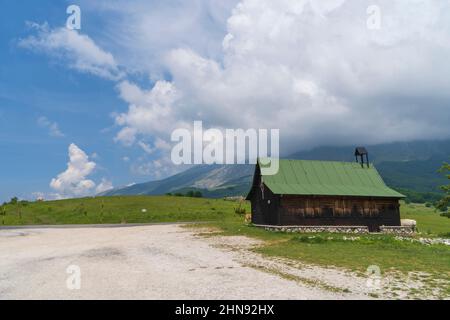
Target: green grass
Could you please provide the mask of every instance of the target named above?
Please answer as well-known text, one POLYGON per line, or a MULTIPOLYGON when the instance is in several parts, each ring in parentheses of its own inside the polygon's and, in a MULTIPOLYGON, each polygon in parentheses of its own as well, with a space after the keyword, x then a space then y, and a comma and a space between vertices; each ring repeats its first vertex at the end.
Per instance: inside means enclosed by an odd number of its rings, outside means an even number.
POLYGON ((402 203, 401 208, 401 217, 404 219, 412 219, 417 221, 418 231, 424 234, 443 236, 450 237, 450 218, 443 217, 437 212, 432 208, 428 208, 423 204, 408 204, 402 203))
POLYGON ((424 271, 443 275, 450 276, 450 249, 443 245, 436 245, 428 247, 418 243, 410 243, 398 241, 390 236, 362 236, 359 240, 353 241, 344 241, 341 236, 331 235, 316 235, 316 238, 324 239, 323 241, 310 243, 301 241, 301 237, 293 237, 287 241, 274 244, 258 249, 261 253, 274 256, 282 256, 316 264, 338 266, 364 272, 369 265, 379 265, 382 271, 396 270, 405 272, 412 271, 424 271))
POLYGON ((6 205, 6 213, 4 217, 0 216, 0 224, 9 225, 60 224, 90 224, 113 223, 138 223, 200 221, 220 220, 227 214, 234 212, 235 202, 218 199, 194 198, 169 196, 119 196, 115 197, 105 197, 87 198, 40 202, 34 202, 23 205, 6 205), (142 212, 143 208, 147 212, 142 212))

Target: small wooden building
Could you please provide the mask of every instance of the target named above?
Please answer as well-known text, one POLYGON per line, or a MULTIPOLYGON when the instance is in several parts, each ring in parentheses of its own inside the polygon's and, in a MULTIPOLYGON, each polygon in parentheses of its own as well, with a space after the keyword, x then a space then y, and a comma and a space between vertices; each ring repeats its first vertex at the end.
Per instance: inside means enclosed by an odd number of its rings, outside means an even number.
POLYGON ((286 160, 280 159, 278 173, 274 175, 261 175, 261 161, 256 164, 252 187, 246 199, 251 201, 252 222, 259 225, 300 226, 367 226, 371 232, 379 231, 379 226, 400 226, 399 200, 405 196, 386 186, 379 174, 373 165, 368 163, 327 161, 295 160, 286 160))

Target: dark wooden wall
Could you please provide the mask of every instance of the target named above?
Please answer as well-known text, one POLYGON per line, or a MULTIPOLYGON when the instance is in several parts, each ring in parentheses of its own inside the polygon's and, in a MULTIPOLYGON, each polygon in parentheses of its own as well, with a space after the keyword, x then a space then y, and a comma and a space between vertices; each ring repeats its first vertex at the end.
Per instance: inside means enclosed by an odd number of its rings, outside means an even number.
POLYGON ((314 197, 285 195, 280 197, 280 205, 276 214, 280 216, 279 223, 281 225, 367 225, 370 231, 377 231, 381 225, 392 226, 400 226, 400 220, 399 203, 398 199, 386 198, 354 197, 314 197))
POLYGON ((251 196, 252 212, 252 222, 256 224, 283 225, 340 225, 345 226, 364 225, 368 226, 370 231, 378 231, 381 225, 392 226, 400 226, 400 220, 399 203, 398 199, 386 198, 354 197, 308 196, 286 195, 275 195, 265 186, 263 200, 261 190, 255 189, 251 196))
POLYGON ((252 213, 252 223, 259 224, 280 225, 280 219, 279 214, 281 205, 279 196, 272 193, 265 185, 262 191, 261 188, 261 178, 258 165, 256 168, 256 172, 254 176, 253 185, 250 197, 251 201, 252 213))

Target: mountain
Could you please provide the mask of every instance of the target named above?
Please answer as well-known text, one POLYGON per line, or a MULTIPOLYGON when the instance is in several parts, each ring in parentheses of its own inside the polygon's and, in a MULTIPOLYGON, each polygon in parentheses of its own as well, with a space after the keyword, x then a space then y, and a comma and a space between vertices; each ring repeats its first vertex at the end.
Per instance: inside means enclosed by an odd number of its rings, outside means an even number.
MULTIPOLYGON (((392 143, 366 146, 369 154, 369 160, 376 165, 383 162, 400 162, 423 161, 427 161, 432 158, 441 159, 448 161, 450 160, 450 140, 435 140, 431 141, 396 142, 392 143)), ((294 159, 317 160, 354 161, 354 152, 355 146, 338 147, 324 146, 305 151, 301 151, 293 154, 289 157, 294 159)))
POLYGON ((153 195, 171 193, 185 193, 190 190, 201 191, 204 196, 211 197, 219 197, 245 194, 249 189, 251 179, 253 174, 254 165, 197 165, 183 172, 161 180, 144 183, 136 184, 126 187, 113 189, 99 194, 102 196, 127 195, 153 195))
MULTIPOLYGON (((437 172, 444 161, 450 162, 450 140, 425 141, 400 142, 367 146, 370 161, 374 164, 388 186, 398 189, 405 189, 417 192, 440 192, 438 186, 448 183, 448 179, 438 172, 437 172)), ((291 158, 308 160, 312 159, 321 160, 352 161, 356 161, 353 155, 354 147, 320 147, 307 151, 303 151, 293 154, 291 158)))
MULTIPOLYGON (((388 185, 408 195, 409 191, 416 193, 429 193, 438 198, 438 186, 449 182, 437 171, 444 161, 450 161, 450 139, 441 141, 426 141, 400 142, 367 146, 370 162, 374 163, 383 178, 388 185)), ((140 194, 149 195, 171 193, 185 193, 190 190, 199 191, 206 197, 217 197, 243 195, 249 190, 254 169, 254 165, 197 165, 185 171, 165 179, 132 185, 127 187, 114 189, 100 194, 109 196, 116 195, 135 195, 140 194)), ((340 147, 329 147, 325 146, 295 153, 288 157, 292 159, 319 160, 354 161, 354 146, 340 147)))

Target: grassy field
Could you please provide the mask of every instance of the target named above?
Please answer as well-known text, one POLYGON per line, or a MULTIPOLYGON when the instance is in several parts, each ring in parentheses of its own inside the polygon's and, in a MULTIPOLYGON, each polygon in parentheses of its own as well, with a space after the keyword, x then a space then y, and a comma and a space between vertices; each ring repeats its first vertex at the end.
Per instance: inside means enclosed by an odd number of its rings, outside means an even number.
POLYGON ((114 197, 104 197, 73 199, 55 201, 35 202, 24 204, 6 204, 6 215, 0 217, 0 224, 7 225, 58 224, 90 224, 113 223, 142 223, 165 222, 206 221, 220 220, 234 212, 235 202, 215 199, 168 196, 118 196, 114 197))
POLYGON ((402 219, 413 219, 417 221, 418 227, 418 231, 424 234, 427 234, 443 236, 450 238, 450 219, 445 217, 440 216, 439 213, 435 212, 433 208, 428 208, 423 204, 405 204, 403 203, 401 207, 401 215, 402 219))
MULTIPOLYGON (((440 278, 450 279, 450 247, 443 245, 427 245, 396 240, 393 236, 381 235, 365 235, 353 240, 346 240, 350 235, 323 234, 311 235, 290 234, 270 232, 245 224, 243 216, 235 213, 236 202, 219 199, 193 198, 169 196, 123 196, 119 197, 103 197, 41 202, 6 206, 6 215, 0 217, 0 223, 8 225, 112 223, 141 223, 187 221, 203 221, 202 226, 212 226, 225 235, 243 235, 264 240, 265 244, 255 250, 263 254, 291 258, 314 264, 342 267, 364 272, 368 266, 374 264, 380 266, 383 271, 396 270, 404 272, 413 271, 425 271, 433 274, 440 278)), ((415 237, 426 236, 432 237, 439 236, 450 237, 450 219, 441 216, 432 209, 422 205, 402 204, 401 209, 402 218, 415 219, 418 223, 418 228, 421 233, 415 237)), ((244 207, 249 212, 249 204, 245 202, 244 207)))

